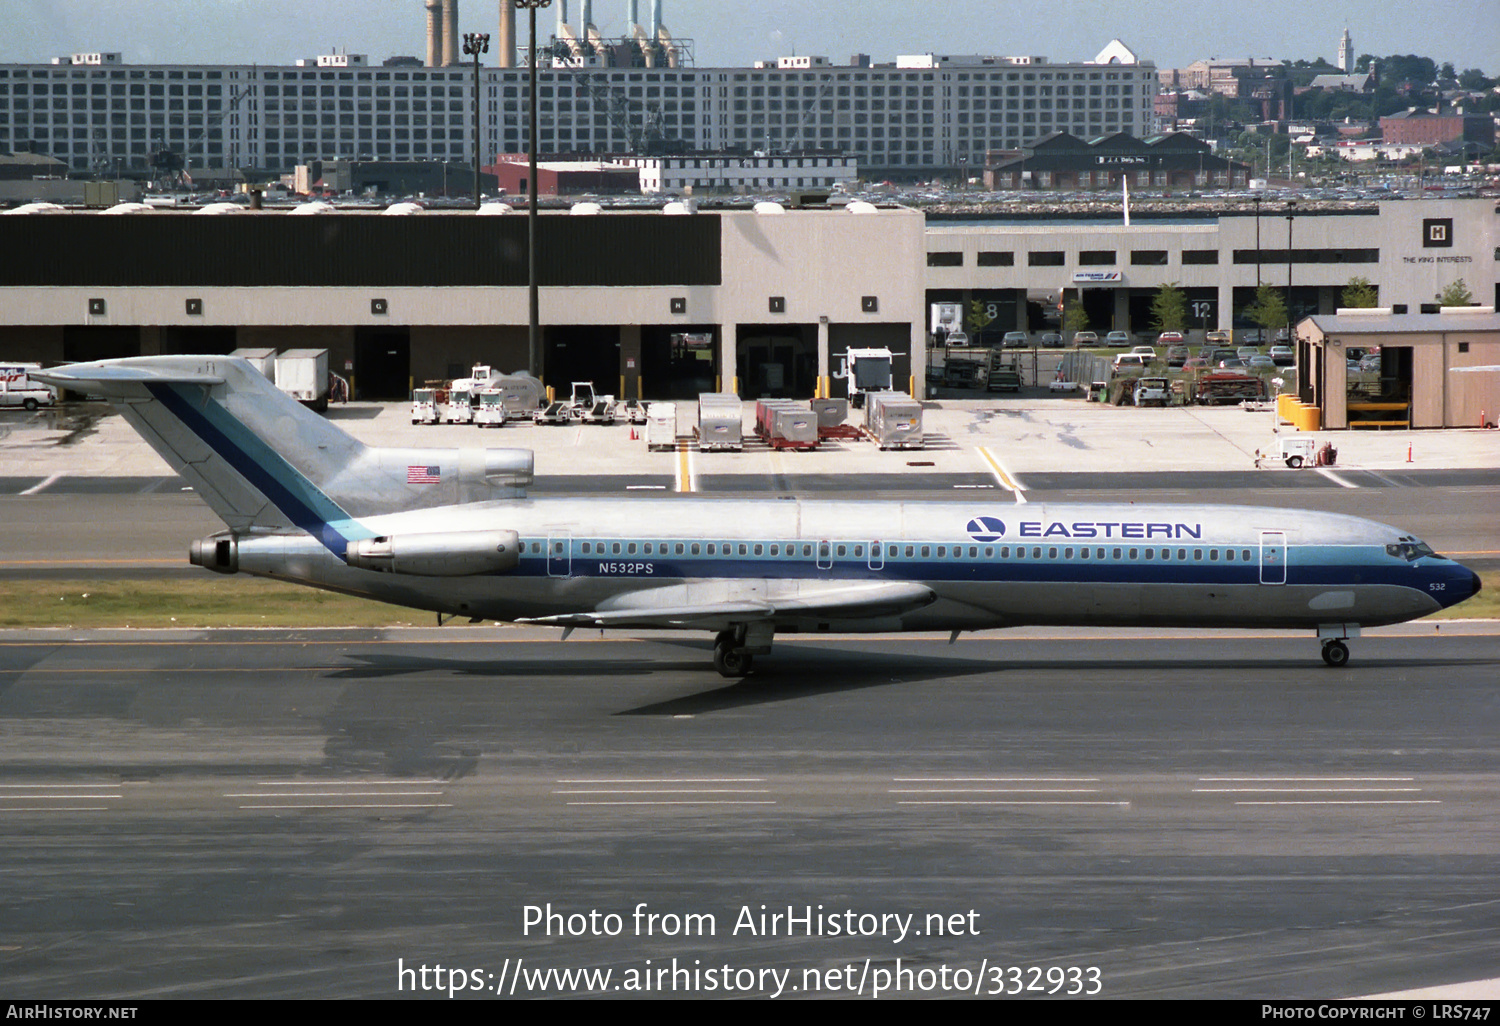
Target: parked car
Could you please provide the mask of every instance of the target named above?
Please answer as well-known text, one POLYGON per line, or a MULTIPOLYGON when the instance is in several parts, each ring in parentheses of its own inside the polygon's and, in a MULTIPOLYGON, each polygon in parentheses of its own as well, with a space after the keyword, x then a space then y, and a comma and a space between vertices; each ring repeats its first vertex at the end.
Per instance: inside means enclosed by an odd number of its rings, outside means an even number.
POLYGON ((1157 338, 1157 344, 1165 346, 1184 343, 1185 339, 1181 332, 1173 331, 1162 331, 1157 338))
POLYGON ((1128 332, 1116 330, 1108 332, 1105 338, 1105 345, 1110 346, 1125 346, 1130 344, 1130 336, 1128 332))
POLYGON ((1154 361, 1157 356, 1157 352, 1154 347, 1147 345, 1139 345, 1132 348, 1131 352, 1137 355, 1141 355, 1147 357, 1148 361, 1154 361))
POLYGON ((1186 360, 1182 365, 1182 371, 1187 372, 1205 371, 1210 367, 1207 359, 1200 357, 1194 357, 1186 360))
POLYGON ((1236 356, 1240 359, 1248 362, 1251 358, 1259 353, 1258 347, 1250 346, 1241 346, 1236 351, 1236 356))
POLYGON ((1249 368, 1253 370, 1265 370, 1274 369, 1276 365, 1269 355, 1257 353, 1251 356, 1246 363, 1249 368))
POLYGON ((1113 370, 1117 373, 1139 373, 1144 371, 1151 361, 1148 357, 1141 354, 1131 353, 1122 353, 1115 356, 1113 363, 1113 370))
POLYGON ((1186 345, 1170 346, 1166 354, 1166 362, 1169 367, 1182 367, 1188 359, 1190 350, 1186 345))
POLYGON ((1059 348, 1063 346, 1063 342, 1062 335, 1057 332, 1047 332, 1042 335, 1040 339, 1040 346, 1048 348, 1059 348))
POLYGON ((1265 330, 1258 328, 1244 330, 1241 334, 1241 339, 1244 344, 1257 346, 1265 344, 1266 340, 1266 335, 1265 330))
POLYGON ((1076 331, 1072 340, 1075 347, 1091 347, 1099 345, 1099 337, 1094 331, 1076 331))
POLYGON ((1223 370, 1245 371, 1246 367, 1245 362, 1235 357, 1231 358, 1217 360, 1216 366, 1218 370, 1223 370))
POLYGON ((1002 341, 1002 348, 1023 348, 1027 347, 1029 341, 1027 333, 1020 331, 1012 331, 1004 334, 1002 341))
POLYGON ((1233 344, 1232 332, 1227 330, 1215 330, 1205 333, 1205 342, 1211 345, 1220 345, 1227 346, 1233 344))
POLYGON ((1292 347, 1285 345, 1271 346, 1268 354, 1276 366, 1289 366, 1295 364, 1295 352, 1292 347))

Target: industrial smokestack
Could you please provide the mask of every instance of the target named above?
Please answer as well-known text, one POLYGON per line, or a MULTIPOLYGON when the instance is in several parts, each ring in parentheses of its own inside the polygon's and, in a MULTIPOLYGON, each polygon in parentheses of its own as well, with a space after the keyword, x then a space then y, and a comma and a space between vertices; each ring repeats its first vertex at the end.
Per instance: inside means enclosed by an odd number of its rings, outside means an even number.
POLYGON ((568 24, 568 9, 567 0, 558 0, 557 7, 557 28, 555 34, 559 39, 563 38, 565 34, 563 30, 564 26, 568 24))
POLYGON ((579 35, 581 39, 587 39, 589 26, 592 24, 592 0, 580 0, 580 14, 579 35))
POLYGON ((426 60, 427 67, 438 67, 442 62, 443 15, 442 8, 442 0, 426 0, 425 6, 427 15, 426 60))
POLYGON ((459 48, 457 0, 442 0, 443 33, 442 62, 443 66, 455 66, 461 63, 461 52, 459 48))
POLYGON ((639 0, 627 0, 627 11, 626 36, 633 36, 636 30, 639 26, 639 0))
POLYGON ((499 0, 499 29, 497 39, 498 44, 497 49, 498 67, 509 68, 516 66, 516 18, 514 0, 499 0))
POLYGON ((651 0, 650 9, 650 18, 649 37, 654 44, 659 36, 661 25, 661 0, 651 0))

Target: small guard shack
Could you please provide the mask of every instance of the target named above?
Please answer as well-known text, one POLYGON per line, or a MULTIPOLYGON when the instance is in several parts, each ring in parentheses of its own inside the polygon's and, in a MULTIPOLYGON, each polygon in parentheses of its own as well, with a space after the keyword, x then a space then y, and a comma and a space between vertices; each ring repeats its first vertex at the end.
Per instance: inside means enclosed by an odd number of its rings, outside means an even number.
POLYGON ((1500 420, 1500 318, 1493 307, 1443 307, 1415 314, 1382 309, 1340 309, 1333 315, 1311 315, 1298 324, 1298 399, 1305 405, 1320 408, 1322 429, 1398 427, 1405 428, 1480 427, 1500 420))

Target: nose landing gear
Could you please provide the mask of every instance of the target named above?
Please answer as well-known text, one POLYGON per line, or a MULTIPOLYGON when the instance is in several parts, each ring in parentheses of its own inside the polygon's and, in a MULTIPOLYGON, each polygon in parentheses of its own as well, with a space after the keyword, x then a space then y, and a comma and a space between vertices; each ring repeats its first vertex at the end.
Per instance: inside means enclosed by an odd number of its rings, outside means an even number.
POLYGON ((1327 639, 1322 646, 1322 657, 1326 664, 1334 668, 1343 668, 1347 663, 1350 656, 1347 644, 1342 639, 1327 639))

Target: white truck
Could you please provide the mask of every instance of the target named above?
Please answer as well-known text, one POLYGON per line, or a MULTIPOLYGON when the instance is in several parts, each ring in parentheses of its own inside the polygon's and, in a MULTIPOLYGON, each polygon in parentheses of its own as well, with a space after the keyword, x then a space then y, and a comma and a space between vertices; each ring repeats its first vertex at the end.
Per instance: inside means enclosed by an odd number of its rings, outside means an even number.
POLYGON ((326 412, 328 401, 329 377, 328 370, 328 349, 293 349, 282 353, 275 358, 275 385, 282 391, 303 404, 319 412, 326 412))
POLYGON ((894 355, 889 348, 850 348, 844 356, 841 369, 835 376, 846 380, 850 405, 855 408, 863 408, 865 396, 871 393, 891 391, 893 383, 893 367, 894 355))
POLYGON ((18 406, 32 412, 43 406, 53 406, 56 402, 56 393, 51 387, 30 379, 29 372, 42 369, 39 363, 0 364, 0 407, 18 406))

